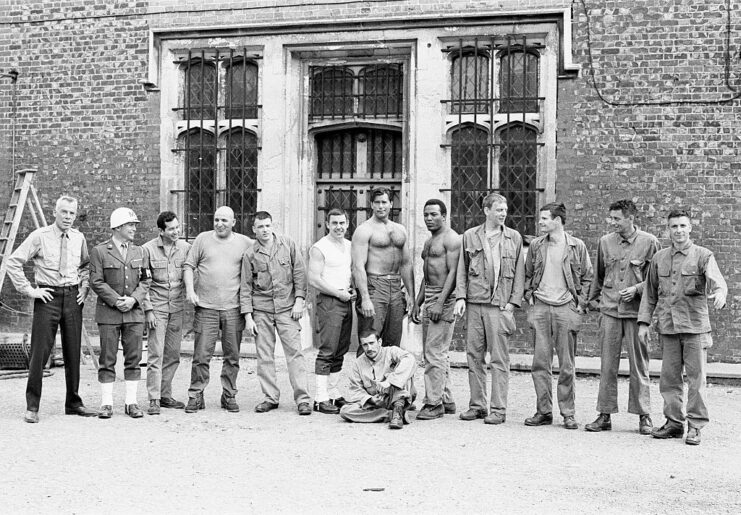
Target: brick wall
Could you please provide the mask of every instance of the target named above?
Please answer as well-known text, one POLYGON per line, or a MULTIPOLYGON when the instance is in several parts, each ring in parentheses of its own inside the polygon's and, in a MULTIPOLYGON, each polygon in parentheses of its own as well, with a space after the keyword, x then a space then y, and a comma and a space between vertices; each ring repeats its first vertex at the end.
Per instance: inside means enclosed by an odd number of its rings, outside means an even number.
MULTIPOLYGON (((738 0, 694 1, 677 0, 563 1, 534 0, 464 1, 296 1, 292 5, 271 1, 242 3, 196 0, 120 2, 78 0, 32 2, 0 7, 0 71, 19 70, 16 169, 25 165, 40 168, 38 185, 50 219, 53 199, 64 190, 81 198, 79 225, 92 245, 108 236, 106 221, 112 208, 129 204, 144 220, 153 220, 159 208, 159 108, 157 95, 147 94, 137 82, 148 75, 148 28, 280 23, 373 18, 451 17, 462 13, 492 13, 541 7, 572 8, 574 59, 582 68, 579 76, 558 81, 558 168, 556 194, 569 208, 568 228, 595 252, 597 239, 607 230, 603 221, 609 201, 628 196, 640 205, 639 224, 668 244, 664 217, 669 208, 681 203, 693 209, 695 241, 712 249, 730 286, 729 309, 712 316, 715 340, 710 359, 741 362, 741 206, 741 190, 738 121, 741 117, 741 101, 716 102, 733 96, 724 83, 728 7, 732 9, 729 84, 741 89, 738 35, 741 5, 738 0), (605 104, 590 83, 589 45, 592 53, 596 84, 603 98, 618 105, 605 104)), ((0 79, 0 208, 4 209, 9 195, 10 165, 10 83, 0 79)), ((595 317, 580 335, 579 354, 597 354, 595 317)), ((0 327, 21 331, 30 327, 29 318, 0 310, 0 327)), ((532 348, 522 313, 514 350, 526 353, 532 348)), ((31 307, 6 284, 2 301, 24 312, 31 307)), ((153 224, 142 224, 140 243, 154 235, 153 224)))

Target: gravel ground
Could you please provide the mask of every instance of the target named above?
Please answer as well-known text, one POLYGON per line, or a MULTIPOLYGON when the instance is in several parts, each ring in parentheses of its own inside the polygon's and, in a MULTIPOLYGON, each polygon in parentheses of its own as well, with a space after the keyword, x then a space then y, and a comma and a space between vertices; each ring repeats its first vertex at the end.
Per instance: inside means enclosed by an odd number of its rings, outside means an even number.
MULTIPOLYGON (((233 414, 218 408, 220 361, 213 360, 214 380, 206 392, 207 409, 195 415, 168 409, 160 416, 134 420, 123 415, 123 382, 116 383, 114 416, 110 421, 63 416, 64 376, 61 368, 45 380, 39 425, 23 423, 25 379, 0 380, 4 401, 0 408, 0 446, 6 470, 0 476, 0 504, 3 513, 126 513, 349 512, 550 512, 599 511, 610 513, 741 513, 741 388, 715 385, 707 389, 712 422, 703 432, 703 444, 698 447, 687 446, 680 440, 661 441, 637 434, 637 417, 623 413, 614 416, 612 432, 566 431, 559 425, 529 428, 522 421, 534 412, 534 392, 529 373, 512 373, 507 424, 487 427, 481 421, 462 422, 455 415, 432 421, 414 422, 400 431, 391 431, 383 424, 362 425, 345 423, 339 417, 315 413, 309 417, 297 416, 283 362, 277 367, 284 397, 278 410, 258 415, 252 408, 261 400, 253 359, 243 359, 239 380, 241 413, 233 414)), ((581 426, 594 419, 598 379, 579 377, 577 385, 577 419, 581 426)), ((88 406, 98 407, 100 397, 95 371, 83 365, 80 391, 88 406)), ((453 369, 452 378, 459 411, 467 407, 467 370, 453 369)), ((175 378, 176 397, 185 401, 191 362, 185 358, 175 378)), ((656 425, 663 423, 658 383, 652 383, 653 418, 656 425)), ((627 405, 627 381, 621 380, 619 388, 621 410, 627 405)), ((140 382, 139 403, 146 406, 145 381, 140 382)), ((422 370, 417 371, 417 385, 422 385, 422 370)))

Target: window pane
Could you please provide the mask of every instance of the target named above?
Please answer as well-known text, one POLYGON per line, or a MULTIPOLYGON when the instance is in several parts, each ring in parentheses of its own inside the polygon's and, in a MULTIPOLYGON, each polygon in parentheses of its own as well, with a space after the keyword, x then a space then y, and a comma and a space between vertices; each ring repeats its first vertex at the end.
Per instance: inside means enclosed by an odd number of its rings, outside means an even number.
POLYGON ((456 114, 461 113, 488 113, 489 83, 489 59, 487 55, 479 52, 464 51, 453 58, 452 63, 452 88, 451 97, 453 101, 451 105, 451 112, 456 114))
POLYGON ((520 124, 507 127, 500 131, 499 177, 501 194, 507 198, 509 213, 507 224, 523 234, 535 235, 535 221, 537 194, 537 154, 536 131, 520 124))
POLYGON ((225 114, 226 118, 239 119, 248 119, 257 117, 257 101, 258 97, 257 82, 258 68, 254 63, 246 62, 237 62, 227 68, 226 81, 226 105, 225 114))
POLYGON ((538 112, 538 56, 530 53, 519 51, 506 53, 501 57, 500 80, 500 112, 538 112))
POLYGON ((336 208, 344 210, 348 215, 348 227, 345 237, 350 240, 354 231, 357 226, 357 189, 352 186, 341 188, 329 188, 322 190, 325 196, 324 201, 324 207, 320 209, 324 212, 325 220, 327 214, 331 209, 336 208))
POLYGON ((250 236, 254 236, 252 229, 252 218, 256 210, 257 202, 257 159, 258 155, 257 142, 255 135, 243 129, 236 129, 226 135, 226 169, 227 205, 234 210, 236 218, 235 231, 250 236))
POLYGON ((179 137, 179 148, 185 149, 185 210, 186 234, 188 238, 195 237, 198 233, 212 228, 216 191, 216 150, 214 137, 209 133, 195 129, 179 137))
POLYGON ((353 91, 353 75, 351 71, 342 66, 333 66, 329 67, 313 67, 311 78, 311 102, 310 117, 336 117, 348 115, 352 115, 354 102, 353 91))
POLYGON ((366 115, 385 116, 401 116, 403 107, 402 96, 402 74, 401 65, 395 64, 393 65, 375 65, 365 67, 360 73, 362 89, 362 113, 366 115))
POLYGON ((318 150, 318 162, 317 166, 318 178, 323 179, 334 179, 351 178, 356 175, 356 133, 347 131, 318 134, 316 138, 318 150))
POLYGON ((396 179, 400 180, 402 175, 402 141, 401 132, 382 130, 374 130, 372 129, 367 131, 367 149, 368 173, 370 177, 377 179, 396 179))
POLYGON ((487 178, 489 149, 488 142, 488 132, 480 128, 469 126, 465 126, 454 130, 452 134, 451 159, 451 227, 461 234, 466 229, 482 223, 484 218, 481 201, 488 191, 488 182, 487 178))
POLYGON ((215 119, 217 78, 216 67, 211 63, 199 59, 190 62, 185 69, 185 76, 184 117, 191 120, 202 119, 215 119))

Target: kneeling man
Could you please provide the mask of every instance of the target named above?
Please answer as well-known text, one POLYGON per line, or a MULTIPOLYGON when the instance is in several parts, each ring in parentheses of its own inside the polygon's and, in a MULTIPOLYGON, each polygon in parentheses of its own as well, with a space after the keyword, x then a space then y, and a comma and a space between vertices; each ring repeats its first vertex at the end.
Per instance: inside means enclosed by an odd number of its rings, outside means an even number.
POLYGON ((417 365, 413 355, 399 347, 382 347, 375 332, 369 331, 361 333, 359 340, 364 352, 352 365, 349 376, 348 404, 344 405, 340 411, 340 416, 347 421, 367 423, 389 421, 389 429, 401 429, 405 423, 409 423, 406 413, 415 396, 413 378, 417 365))

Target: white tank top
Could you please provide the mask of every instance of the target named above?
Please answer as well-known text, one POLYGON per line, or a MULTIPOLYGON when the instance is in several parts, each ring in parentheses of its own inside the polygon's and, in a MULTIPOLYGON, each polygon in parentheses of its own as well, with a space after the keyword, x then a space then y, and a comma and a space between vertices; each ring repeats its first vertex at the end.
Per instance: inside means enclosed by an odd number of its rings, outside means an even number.
POLYGON ((341 249, 328 234, 315 243, 314 247, 320 251, 324 257, 324 268, 321 275, 322 279, 332 286, 340 290, 348 291, 351 284, 351 242, 343 238, 343 246, 341 249))

